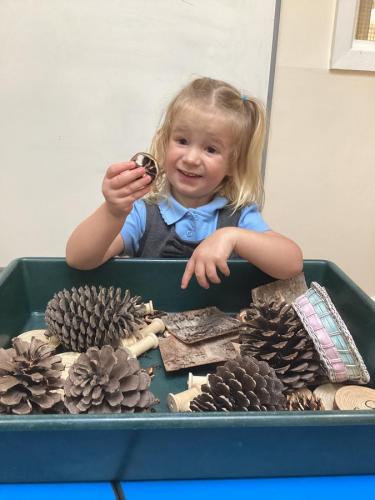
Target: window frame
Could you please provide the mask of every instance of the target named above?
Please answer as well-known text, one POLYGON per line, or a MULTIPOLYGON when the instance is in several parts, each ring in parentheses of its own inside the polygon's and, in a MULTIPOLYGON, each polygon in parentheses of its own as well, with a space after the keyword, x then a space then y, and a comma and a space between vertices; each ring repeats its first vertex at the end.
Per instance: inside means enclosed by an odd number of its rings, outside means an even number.
POLYGON ((332 41, 330 64, 330 69, 371 71, 375 71, 375 41, 357 40, 354 39, 356 30, 357 16, 359 5, 359 0, 337 0, 336 5, 335 22, 332 41))

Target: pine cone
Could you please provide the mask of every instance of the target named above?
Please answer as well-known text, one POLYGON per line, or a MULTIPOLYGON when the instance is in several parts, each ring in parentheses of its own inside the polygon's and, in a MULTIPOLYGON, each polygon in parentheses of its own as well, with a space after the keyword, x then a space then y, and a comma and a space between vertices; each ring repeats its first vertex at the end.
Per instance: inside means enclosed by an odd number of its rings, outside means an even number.
POLYGON ((249 309, 241 311, 240 318, 244 323, 244 329, 240 337, 241 344, 240 349, 241 355, 249 355, 266 362, 274 369, 277 375, 286 387, 286 392, 322 381, 324 372, 317 352, 311 339, 305 330, 300 320, 292 307, 285 302, 272 300, 265 302, 258 302, 251 305, 249 309))
POLYGON ((7 349, 0 349, 0 413, 23 415, 33 413, 58 413, 63 411, 62 396, 58 391, 63 385, 61 374, 63 367, 60 356, 54 355, 54 348, 47 343, 32 337, 30 344, 15 337, 13 341, 13 348, 7 349))
POLYGON ((129 337, 137 330, 139 326, 145 323, 143 318, 148 312, 146 305, 141 302, 141 296, 131 296, 130 291, 126 290, 123 297, 121 289, 99 287, 99 293, 94 286, 84 286, 77 289, 73 287, 70 291, 65 290, 57 292, 48 303, 45 314, 45 319, 48 329, 46 336, 57 336, 66 349, 77 352, 83 352, 93 346, 101 347, 105 345, 119 346, 121 338, 129 337))
POLYGON ((107 345, 102 348, 92 347, 85 353, 80 355, 76 362, 71 367, 64 386, 65 394, 65 404, 70 413, 110 413, 137 412, 146 410, 158 402, 148 389, 151 381, 150 377, 145 371, 140 369, 139 362, 134 358, 129 357, 129 352, 122 348, 116 350, 107 345))
POLYGON ((316 411, 320 411, 325 410, 324 406, 320 398, 318 398, 314 395, 309 396, 305 396, 292 393, 287 396, 286 401, 286 410, 299 411, 309 410, 316 411))
POLYGON ((217 367, 216 372, 208 375, 208 383, 201 386, 202 392, 191 401, 189 408, 193 411, 261 411, 284 410, 285 398, 282 392, 284 386, 277 377, 273 369, 264 361, 259 361, 254 358, 245 356, 236 360, 230 360, 222 366, 217 367))

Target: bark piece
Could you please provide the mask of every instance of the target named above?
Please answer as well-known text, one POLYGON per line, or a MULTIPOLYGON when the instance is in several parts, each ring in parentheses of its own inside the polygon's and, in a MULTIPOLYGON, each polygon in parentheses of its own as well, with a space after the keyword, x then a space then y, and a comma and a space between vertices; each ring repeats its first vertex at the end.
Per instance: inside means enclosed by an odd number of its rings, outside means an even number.
POLYGON ((284 280, 278 280, 273 282, 253 289, 251 293, 253 302, 264 302, 271 299, 284 301, 290 305, 295 299, 303 294, 308 290, 304 274, 303 271, 296 276, 292 278, 284 280))
POLYGON ((241 322, 237 319, 225 313, 215 306, 205 308, 175 313, 169 313, 162 318, 169 333, 173 335, 181 341, 187 344, 191 344, 233 333, 238 331, 241 326, 241 322))
POLYGON ((159 345, 161 355, 164 365, 166 371, 174 371, 182 369, 214 363, 218 363, 223 362, 229 359, 234 359, 237 354, 233 346, 232 342, 238 339, 238 335, 236 334, 194 344, 186 344, 180 341, 172 335, 164 338, 160 338, 159 345))

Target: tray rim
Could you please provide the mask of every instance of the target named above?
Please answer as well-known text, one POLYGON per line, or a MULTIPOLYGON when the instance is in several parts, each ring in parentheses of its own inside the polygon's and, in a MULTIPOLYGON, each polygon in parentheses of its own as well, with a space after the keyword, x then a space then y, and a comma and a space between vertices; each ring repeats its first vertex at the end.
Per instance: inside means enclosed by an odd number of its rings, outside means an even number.
POLYGON ((28 415, 22 416, 8 415, 0 416, 0 431, 69 431, 74 430, 81 431, 84 425, 84 430, 107 430, 111 431, 126 430, 152 430, 172 428, 181 429, 210 429, 228 427, 242 428, 307 427, 314 427, 327 426, 331 427, 344 426, 370 426, 375 425, 375 412, 367 411, 330 411, 309 412, 303 415, 299 412, 283 411, 263 413, 254 412, 254 413, 233 412, 229 415, 225 413, 214 412, 205 414, 191 413, 165 413, 149 414, 140 416, 132 414, 84 415, 28 415))

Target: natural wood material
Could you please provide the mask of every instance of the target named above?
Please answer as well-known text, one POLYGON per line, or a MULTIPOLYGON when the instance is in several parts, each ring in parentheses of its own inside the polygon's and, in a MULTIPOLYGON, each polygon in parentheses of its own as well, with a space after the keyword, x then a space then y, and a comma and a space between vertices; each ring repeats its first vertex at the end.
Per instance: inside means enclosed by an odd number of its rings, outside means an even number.
POLYGON ((298 316, 291 305, 286 302, 267 298, 266 302, 258 302, 250 305, 242 317, 244 329, 240 336, 241 346, 241 355, 249 355, 266 362, 272 367, 289 392, 312 384, 316 384, 326 380, 323 373, 319 356, 311 339, 305 330, 298 316))
POLYGON ((12 342, 13 347, 9 349, 0 349, 0 413, 19 415, 49 413, 59 413, 63 411, 62 397, 59 391, 63 384, 61 377, 63 365, 59 356, 54 352, 54 348, 46 342, 33 337, 30 342, 15 337, 12 342))
POLYGON ((151 380, 150 376, 141 368, 138 361, 130 357, 129 353, 123 347, 115 350, 110 345, 105 345, 100 349, 96 347, 89 348, 86 352, 81 354, 71 367, 64 384, 65 396, 64 400, 66 408, 73 414, 84 413, 117 413, 147 411, 150 407, 158 402, 154 395, 149 391, 151 380))
POLYGON ((34 329, 36 330, 31 330, 24 332, 17 336, 17 338, 19 338, 24 341, 30 342, 33 337, 37 339, 47 343, 53 347, 57 347, 60 345, 60 341, 57 336, 53 336, 47 337, 46 334, 47 329, 34 329))
POLYGON ((295 393, 287 395, 285 409, 289 411, 321 411, 325 410, 324 406, 321 400, 311 393, 307 395, 295 393))
POLYGON ((60 357, 64 366, 64 369, 61 374, 61 377, 64 381, 68 376, 70 368, 75 362, 77 360, 81 353, 77 352, 64 352, 59 354, 60 357))
POLYGON ((285 398, 283 394, 283 384, 277 377, 274 370, 264 361, 259 361, 254 358, 247 356, 228 361, 222 366, 217 367, 215 372, 208 375, 208 383, 201 386, 201 393, 191 402, 190 407, 192 411, 223 411, 227 412, 234 411, 268 411, 283 410, 285 406, 285 398))
POLYGON ((181 341, 190 344, 225 335, 238 331, 241 326, 241 322, 237 319, 232 317, 215 307, 209 307, 177 313, 168 313, 163 319, 167 330, 181 341))
POLYGON ((72 287, 70 291, 65 289, 54 294, 53 298, 49 301, 46 308, 45 317, 47 328, 46 336, 57 336, 65 348, 69 351, 84 352, 91 346, 101 347, 105 345, 119 346, 121 339, 133 335, 137 330, 145 325, 145 315, 150 313, 150 307, 142 302, 141 297, 133 295, 128 289, 123 293, 121 288, 109 287, 110 288, 90 286, 85 285, 78 288, 72 287))
POLYGON ((146 336, 151 334, 155 334, 162 333, 165 329, 165 324, 160 318, 156 318, 151 321, 151 323, 144 327, 136 331, 136 333, 127 338, 121 339, 121 347, 127 347, 133 345, 146 336))
POLYGON ((214 363, 218 363, 235 358, 237 354, 231 341, 238 340, 238 335, 227 336, 191 345, 186 344, 180 341, 171 334, 167 337, 159 339, 159 345, 160 351, 164 365, 166 371, 171 371, 214 363))
POLYGON ((196 387, 200 388, 203 384, 207 384, 208 382, 208 375, 204 376, 196 376, 192 374, 194 373, 189 372, 188 376, 187 385, 188 389, 190 389, 194 387, 196 387))
POLYGON ((177 394, 169 393, 167 399, 168 406, 171 412, 190 412, 190 403, 197 395, 201 393, 200 387, 195 386, 187 390, 177 394))
POLYGON ((149 333, 149 334, 140 340, 136 343, 132 345, 127 347, 127 349, 131 352, 133 356, 137 358, 145 352, 151 349, 158 347, 159 343, 159 339, 158 338, 155 334, 151 333, 149 333))
POLYGON ((375 390, 367 387, 363 387, 352 385, 347 385, 337 390, 335 397, 335 405, 337 409, 344 410, 375 410, 375 390))
POLYGON ((338 384, 327 383, 319 386, 314 389, 313 394, 321 400, 326 410, 331 410, 335 409, 335 402, 334 404, 336 392, 344 385, 338 384))
POLYGON ((283 301, 290 304, 298 297, 305 293, 308 290, 304 274, 302 271, 300 274, 292 278, 284 280, 278 280, 273 282, 253 289, 251 293, 253 302, 257 302, 259 301, 264 302, 271 299, 283 301))

